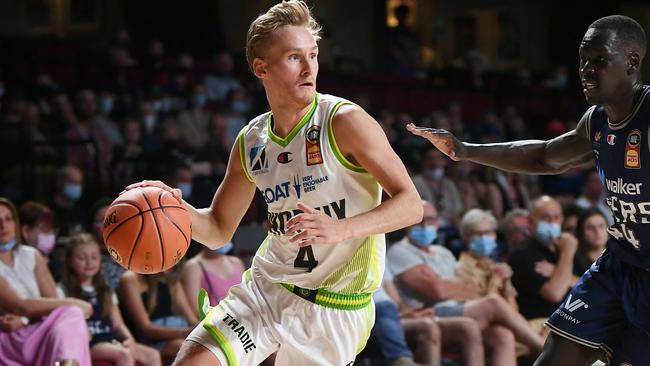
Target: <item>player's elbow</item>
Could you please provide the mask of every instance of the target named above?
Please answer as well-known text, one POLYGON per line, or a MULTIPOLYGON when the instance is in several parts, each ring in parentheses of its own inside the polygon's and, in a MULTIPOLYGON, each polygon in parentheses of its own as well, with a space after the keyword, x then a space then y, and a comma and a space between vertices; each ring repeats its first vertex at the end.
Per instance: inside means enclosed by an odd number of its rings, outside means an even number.
POLYGON ((411 199, 410 198, 405 206, 405 209, 399 212, 400 217, 403 217, 405 221, 405 226, 409 226, 417 224, 421 222, 423 217, 423 207, 422 200, 416 192, 411 199))

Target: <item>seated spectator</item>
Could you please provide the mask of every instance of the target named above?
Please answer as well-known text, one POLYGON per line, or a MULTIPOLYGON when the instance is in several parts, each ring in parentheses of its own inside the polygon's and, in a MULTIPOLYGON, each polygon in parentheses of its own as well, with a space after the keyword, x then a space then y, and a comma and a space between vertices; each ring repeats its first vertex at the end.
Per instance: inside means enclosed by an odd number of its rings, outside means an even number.
POLYGON ((91 362, 88 344, 88 334, 84 319, 92 314, 91 304, 81 300, 72 298, 57 299, 55 283, 41 254, 33 247, 20 244, 20 229, 19 220, 15 206, 7 199, 0 197, 0 365, 69 365, 90 366, 91 362))
POLYGON ((435 314, 440 317, 453 316, 467 316, 477 321, 484 334, 485 345, 491 352, 491 362, 495 365, 516 365, 515 348, 515 338, 527 346, 535 356, 542 350, 543 339, 530 328, 525 319, 500 296, 492 295, 481 297, 476 286, 457 271, 458 265, 452 253, 441 245, 432 245, 438 225, 437 210, 429 203, 424 200, 424 214, 422 222, 409 228, 407 236, 388 250, 387 267, 396 277, 398 288, 409 306, 417 308, 434 303, 435 314))
POLYGON ((93 362, 109 362, 114 365, 132 365, 137 362, 144 366, 150 365, 155 366, 161 365, 160 353, 155 349, 136 342, 123 320, 118 305, 117 297, 101 275, 100 250, 99 245, 90 234, 78 233, 71 238, 66 251, 66 271, 62 282, 59 286, 61 295, 74 297, 89 302, 93 307, 93 315, 86 321, 91 335, 90 344, 91 357, 93 362))
POLYGON ((513 271, 512 281, 518 293, 517 299, 520 312, 528 319, 541 318, 545 319, 553 313, 577 279, 574 275, 573 266, 574 258, 578 243, 576 238, 570 234, 561 232, 561 226, 563 219, 562 209, 558 201, 549 196, 542 196, 533 202, 531 212, 531 224, 532 232, 531 236, 511 253, 508 262, 513 271))
MULTIPOLYGON (((227 243, 226 245, 214 250, 204 247, 198 255, 187 261, 182 270, 181 279, 188 304, 194 304, 197 302, 199 290, 202 288, 207 290, 210 302, 210 304, 217 304, 226 296, 230 287, 241 282, 243 272, 245 270, 243 261, 239 258, 228 254, 233 250, 233 243, 227 243)), ((192 306, 193 313, 198 319, 198 307, 192 306)))
POLYGON ((147 168, 148 158, 140 141, 142 128, 140 122, 134 118, 126 118, 123 122, 123 131, 125 143, 116 147, 113 156, 113 160, 111 166, 113 190, 118 192, 128 185, 137 181, 143 180, 147 174, 147 168))
POLYGON ((413 181, 423 200, 434 202, 437 210, 440 214, 440 220, 441 226, 456 226, 463 209, 463 201, 456 186, 452 180, 445 175, 445 169, 449 162, 449 158, 436 149, 429 149, 422 163, 423 167, 422 173, 413 177, 413 181))
POLYGON ((381 286, 373 295, 375 307, 375 323, 370 334, 377 340, 387 366, 396 366, 439 365, 441 340, 439 328, 433 319, 431 309, 427 309, 427 318, 412 318, 400 320, 399 308, 384 289, 385 283, 392 280, 390 274, 386 270, 381 286), (410 336, 416 338, 415 347, 415 352, 418 356, 419 363, 415 363, 413 355, 405 338, 410 336))
POLYGON ((562 232, 565 232, 577 237, 577 223, 584 210, 584 209, 572 202, 564 204, 562 209, 563 213, 563 221, 561 226, 562 232))
POLYGON ((174 359, 186 337, 194 327, 189 325, 198 323, 198 319, 192 311, 182 287, 174 277, 176 273, 170 272, 148 275, 141 275, 127 270, 121 278, 118 292, 122 313, 125 317, 126 323, 134 333, 137 340, 150 344, 161 352, 163 362, 167 363, 174 359))
POLYGON ((502 254, 501 258, 507 258, 509 254, 530 236, 530 224, 529 211, 524 209, 514 209, 507 212, 502 223, 502 231, 504 235, 507 246, 505 253, 502 254))
POLYGON ((605 216, 610 225, 614 223, 610 208, 607 205, 605 201, 606 197, 605 192, 605 188, 596 169, 591 169, 584 174, 584 181, 581 194, 576 201, 576 205, 584 209, 595 208, 599 209, 605 216))
POLYGON ((81 199, 84 192, 84 178, 83 173, 80 168, 75 165, 69 164, 59 168, 57 172, 56 185, 56 191, 51 201, 46 205, 53 210, 57 219, 57 224, 60 230, 59 235, 66 236, 83 228, 83 224, 87 215, 87 208, 81 199))
POLYGON ((28 201, 20 206, 19 211, 19 216, 21 224, 21 235, 24 243, 38 249, 41 253, 46 261, 51 272, 55 280, 61 279, 63 271, 63 261, 53 252, 56 242, 56 233, 55 235, 56 224, 54 214, 50 208, 40 202, 28 201))
POLYGON ((574 273, 583 273, 588 270, 591 266, 606 248, 609 237, 607 230, 608 225, 606 217, 603 212, 596 208, 592 208, 583 213, 578 220, 577 227, 578 249, 576 253, 574 265, 575 266, 574 273))
POLYGON ((461 254, 458 264, 458 271, 474 283, 480 296, 495 294, 502 297, 516 310, 518 309, 516 301, 516 292, 510 280, 512 273, 510 266, 502 262, 495 262, 491 257, 497 247, 496 238, 497 221, 490 212, 477 209, 471 209, 461 219, 459 230, 462 238, 468 245, 469 250, 461 254))
MULTIPOLYGON (((460 348, 462 364, 468 366, 477 365, 485 365, 484 358, 483 342, 480 328, 477 322, 467 317, 436 317, 432 308, 428 307, 415 309, 408 306, 403 300, 394 284, 391 272, 386 270, 381 290, 388 296, 383 297, 383 311, 393 312, 393 308, 399 311, 399 315, 408 343, 414 345, 415 353, 415 359, 422 362, 429 360, 439 360, 440 344, 444 347, 453 346, 460 348)), ((377 310, 376 323, 380 322, 380 307, 376 305, 377 310)), ((440 364, 429 361, 429 364, 440 364)), ((374 301, 377 305, 377 295, 374 301)))
POLYGON ((112 199, 105 197, 96 201, 91 210, 91 222, 87 225, 87 229, 93 236, 96 242, 100 243, 101 251, 101 267, 102 277, 107 283, 111 290, 115 291, 119 284, 121 276, 126 270, 111 257, 104 243, 103 234, 103 226, 105 213, 112 201, 112 199))

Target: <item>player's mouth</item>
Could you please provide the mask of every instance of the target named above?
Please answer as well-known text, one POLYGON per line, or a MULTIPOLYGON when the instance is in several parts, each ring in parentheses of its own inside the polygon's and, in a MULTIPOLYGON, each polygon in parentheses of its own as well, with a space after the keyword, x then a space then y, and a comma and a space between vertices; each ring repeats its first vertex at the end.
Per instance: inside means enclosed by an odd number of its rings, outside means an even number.
POLYGON ((595 89, 599 86, 598 85, 596 82, 592 81, 583 80, 583 90, 586 91, 590 91, 595 89))
POLYGON ((300 87, 313 87, 314 85, 314 83, 312 82, 307 82, 299 84, 300 87))

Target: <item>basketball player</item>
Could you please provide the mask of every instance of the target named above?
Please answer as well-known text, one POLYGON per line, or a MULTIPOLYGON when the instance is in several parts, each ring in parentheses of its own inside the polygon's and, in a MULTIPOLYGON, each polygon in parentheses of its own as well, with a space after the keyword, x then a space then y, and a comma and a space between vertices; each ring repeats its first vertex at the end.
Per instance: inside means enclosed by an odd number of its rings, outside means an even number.
MULTIPOLYGON (((247 59, 252 70, 264 86, 271 111, 252 120, 241 132, 232 149, 227 171, 210 207, 198 210, 186 204, 192 217, 193 238, 211 248, 217 248, 228 242, 258 189, 268 205, 269 234, 258 249, 251 267, 243 276, 242 283, 232 288, 228 296, 214 308, 202 308, 205 317, 188 337, 177 358, 176 365, 257 365, 276 351, 279 365, 351 365, 357 353, 363 349, 374 322, 374 309, 370 294, 379 287, 383 274, 385 245, 383 234, 422 221, 422 207, 419 196, 402 163, 390 146, 379 124, 358 106, 338 97, 317 93, 319 27, 304 2, 293 0, 277 4, 252 22, 247 35, 247 59), (382 187, 392 197, 381 203, 382 187)), ((137 185, 158 185, 180 197, 179 192, 156 182, 144 182, 137 185)))
POLYGON ((648 364, 650 344, 650 224, 650 149, 650 89, 641 83, 641 65, 647 47, 644 29, 632 18, 616 15, 599 19, 590 25, 583 38, 579 50, 580 62, 579 73, 587 102, 594 105, 586 112, 574 130, 548 141, 531 140, 479 145, 460 142, 448 131, 407 126, 409 131, 425 138, 453 160, 468 160, 508 171, 536 174, 555 174, 590 162, 592 153, 601 178, 607 189, 607 201, 615 218, 615 224, 608 229, 610 236, 607 250, 582 277, 564 301, 547 322, 552 332, 547 339, 544 351, 534 365, 586 365, 598 358, 611 360, 611 365, 648 364))

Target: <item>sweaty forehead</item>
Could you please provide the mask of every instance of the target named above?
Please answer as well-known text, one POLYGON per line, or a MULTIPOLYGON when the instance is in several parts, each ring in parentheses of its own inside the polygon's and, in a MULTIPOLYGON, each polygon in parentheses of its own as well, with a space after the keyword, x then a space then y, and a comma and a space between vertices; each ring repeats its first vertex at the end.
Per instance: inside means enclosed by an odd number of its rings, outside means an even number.
POLYGON ((607 29, 589 28, 583 37, 580 46, 581 49, 598 49, 609 50, 613 49, 616 38, 616 34, 614 31, 607 29))

